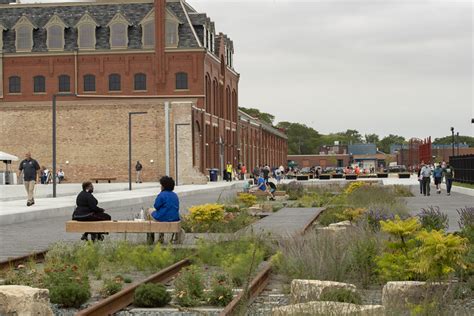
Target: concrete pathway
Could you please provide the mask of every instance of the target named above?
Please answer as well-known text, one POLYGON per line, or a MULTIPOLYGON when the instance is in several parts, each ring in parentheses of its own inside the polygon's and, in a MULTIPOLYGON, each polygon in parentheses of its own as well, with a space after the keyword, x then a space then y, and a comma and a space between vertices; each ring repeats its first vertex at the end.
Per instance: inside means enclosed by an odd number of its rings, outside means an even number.
MULTIPOLYGON (((0 201, 0 227, 11 224, 56 217, 58 216, 71 215, 75 207, 76 194, 82 189, 78 189, 74 194, 55 198, 36 198, 33 206, 27 207, 25 200, 0 201)), ((151 207, 159 191, 157 184, 151 187, 124 191, 122 190, 110 192, 98 193, 94 192, 94 196, 98 199, 99 205, 105 209, 134 209, 137 213, 142 206, 151 207)), ((220 192, 227 188, 241 188, 242 182, 212 182, 205 185, 185 185, 176 187, 175 192, 181 197, 199 192, 210 192, 218 190, 220 192)))
POLYGON ((441 194, 437 194, 434 186, 431 186, 431 196, 424 196, 420 194, 418 185, 414 186, 411 186, 411 190, 415 197, 404 198, 407 203, 407 207, 412 215, 416 215, 420 213, 422 208, 428 208, 431 206, 439 207, 442 212, 448 214, 449 224, 448 232, 458 231, 459 227, 458 223, 459 215, 456 210, 467 206, 474 207, 474 200, 473 196, 452 191, 450 196, 446 196, 446 190, 443 189, 441 194))
MULTIPOLYGON (((28 254, 34 251, 41 251, 46 249, 53 243, 60 241, 78 241, 81 234, 71 233, 65 233, 65 222, 71 218, 72 210, 69 213, 53 217, 13 224, 4 226, 0 226, 0 261, 6 260, 10 257, 16 257, 28 254)), ((239 189, 233 188, 229 185, 220 185, 206 191, 193 191, 180 197, 180 206, 183 214, 187 213, 187 209, 193 205, 223 201, 234 198, 239 189)), ((142 206, 151 206, 149 205, 136 204, 125 207, 120 206, 107 208, 107 212, 111 215, 113 219, 132 219, 139 211, 142 206)), ((127 238, 127 240, 145 242, 146 236, 143 234, 112 234, 106 238, 117 239, 122 239, 127 238)), ((236 186, 240 189, 240 184, 236 186)))
POLYGON ((284 238, 293 236, 304 230, 308 224, 315 220, 318 215, 325 209, 323 208, 284 208, 275 213, 270 213, 270 215, 264 218, 244 229, 243 232, 251 232, 258 234, 269 235, 269 237, 282 237, 284 238))

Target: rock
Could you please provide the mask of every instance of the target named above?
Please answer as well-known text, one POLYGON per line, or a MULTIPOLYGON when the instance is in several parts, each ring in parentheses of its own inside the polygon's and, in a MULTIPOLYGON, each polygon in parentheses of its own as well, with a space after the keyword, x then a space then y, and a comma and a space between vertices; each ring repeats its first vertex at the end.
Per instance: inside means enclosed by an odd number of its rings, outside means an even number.
POLYGON ((343 226, 334 226, 330 227, 317 227, 316 229, 318 233, 325 234, 326 236, 330 236, 332 238, 338 238, 343 236, 346 235, 348 228, 349 227, 343 226))
POLYGON ((379 316, 385 315, 385 310, 384 306, 378 305, 359 305, 347 303, 324 301, 311 301, 313 302, 302 303, 274 308, 272 311, 272 316, 285 316, 322 315, 346 315, 369 316, 379 316))
POLYGON ((330 224, 329 227, 351 227, 353 226, 351 222, 348 220, 340 222, 330 224))
POLYGON ((271 204, 262 204, 261 207, 264 212, 273 212, 273 205, 271 204))
POLYGON ((416 281, 393 281, 388 283, 383 287, 382 298, 382 305, 388 309, 391 308, 406 308, 413 304, 419 304, 425 302, 427 303, 439 300, 443 296, 452 289, 448 283, 431 283, 416 281))
POLYGON ((284 201, 288 200, 289 196, 290 195, 284 195, 280 196, 276 196, 274 197, 275 201, 284 201))
POLYGON ((248 211, 251 212, 262 212, 262 208, 261 206, 257 204, 258 205, 254 205, 250 207, 249 207, 248 211))
POLYGON ((49 302, 49 291, 46 289, 39 289, 26 286, 10 285, 0 286, 0 315, 6 315, 29 316, 35 315, 42 316, 52 316, 53 314, 49 302))
POLYGON ((290 301, 293 304, 302 303, 319 300, 321 294, 325 291, 335 289, 345 289, 353 291, 356 291, 356 286, 352 284, 337 282, 330 281, 310 280, 302 280, 296 279, 291 282, 291 286, 290 301))

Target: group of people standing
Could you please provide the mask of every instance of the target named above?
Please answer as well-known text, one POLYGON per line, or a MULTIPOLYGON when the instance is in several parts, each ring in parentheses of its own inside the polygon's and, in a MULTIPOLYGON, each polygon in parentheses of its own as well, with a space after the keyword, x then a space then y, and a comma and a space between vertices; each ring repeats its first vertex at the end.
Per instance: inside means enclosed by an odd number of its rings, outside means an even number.
POLYGON ((441 194, 441 185, 443 178, 445 179, 447 195, 451 195, 451 190, 452 184, 454 177, 454 168, 445 162, 434 165, 430 165, 422 163, 418 171, 418 180, 420 183, 420 194, 423 194, 425 196, 430 196, 430 191, 431 177, 434 177, 434 182, 436 189, 437 194, 441 194))

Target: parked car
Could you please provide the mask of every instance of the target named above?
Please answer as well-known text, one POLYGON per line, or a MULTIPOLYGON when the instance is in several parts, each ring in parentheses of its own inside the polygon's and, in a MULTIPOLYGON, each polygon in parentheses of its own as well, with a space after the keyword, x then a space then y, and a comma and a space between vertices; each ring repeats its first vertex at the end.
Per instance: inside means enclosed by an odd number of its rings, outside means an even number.
POLYGON ((311 168, 309 167, 305 167, 301 169, 300 172, 301 173, 306 174, 304 173, 309 173, 311 172, 311 168))
POLYGON ((389 166, 388 168, 388 172, 391 173, 395 173, 406 172, 407 170, 407 168, 403 165, 397 165, 393 166, 389 166))

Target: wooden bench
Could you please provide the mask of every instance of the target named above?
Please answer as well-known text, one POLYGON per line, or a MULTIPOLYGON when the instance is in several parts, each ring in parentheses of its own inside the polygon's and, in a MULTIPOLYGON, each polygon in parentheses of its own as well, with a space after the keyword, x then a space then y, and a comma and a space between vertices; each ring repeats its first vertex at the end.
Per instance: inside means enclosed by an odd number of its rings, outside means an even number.
POLYGON ((99 183, 100 180, 107 181, 109 182, 107 183, 111 183, 111 181, 115 181, 117 179, 114 177, 97 177, 95 178, 91 178, 92 181, 95 181, 95 183, 99 183))
POLYGON ((145 221, 100 221, 86 222, 71 220, 66 222, 66 232, 73 233, 87 233, 85 232, 94 233, 147 233, 147 242, 150 244, 154 243, 154 233, 171 233, 178 234, 178 242, 181 242, 183 237, 181 227, 181 222, 167 222, 145 221))
POLYGON ((331 175, 329 174, 321 174, 319 177, 320 180, 329 180, 331 177, 331 175))
POLYGON ((309 180, 309 175, 297 175, 296 178, 298 181, 305 181, 309 180))

